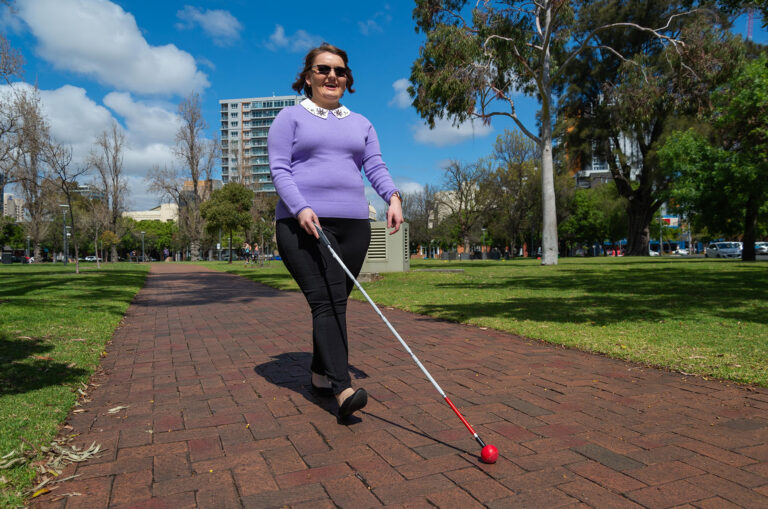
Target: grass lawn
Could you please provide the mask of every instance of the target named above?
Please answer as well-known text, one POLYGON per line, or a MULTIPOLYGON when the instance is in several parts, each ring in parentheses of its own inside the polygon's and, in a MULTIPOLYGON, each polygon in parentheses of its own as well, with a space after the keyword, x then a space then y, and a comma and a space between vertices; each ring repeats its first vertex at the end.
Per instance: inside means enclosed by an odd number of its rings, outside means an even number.
MULTIPOLYGON (((541 340, 650 365, 725 379, 768 386, 768 262, 746 263, 728 260, 664 258, 562 258, 556 266, 542 266, 535 260, 493 261, 413 261, 409 273, 389 273, 376 282, 363 284, 378 306, 391 306, 453 321, 498 329, 541 340), (434 272, 434 269, 464 269, 463 273, 434 272)), ((242 263, 211 262, 208 266, 245 276, 262 283, 282 289, 297 289, 281 262, 271 262, 264 268, 244 267, 242 263)), ((356 289, 352 298, 365 299, 356 289)), ((419 338, 404 338, 416 342, 419 338)))
MULTIPOLYGON (((91 377, 99 363, 100 356, 131 301, 143 285, 148 271, 148 265, 124 264, 103 264, 98 271, 94 263, 81 264, 81 275, 74 274, 74 266, 42 264, 32 265, 0 265, 0 457, 18 448, 23 440, 37 448, 50 443, 77 398, 77 389, 91 377)), ((25 490, 29 489, 35 477, 35 471, 26 465, 0 471, 0 507, 15 507, 23 504, 25 490)))

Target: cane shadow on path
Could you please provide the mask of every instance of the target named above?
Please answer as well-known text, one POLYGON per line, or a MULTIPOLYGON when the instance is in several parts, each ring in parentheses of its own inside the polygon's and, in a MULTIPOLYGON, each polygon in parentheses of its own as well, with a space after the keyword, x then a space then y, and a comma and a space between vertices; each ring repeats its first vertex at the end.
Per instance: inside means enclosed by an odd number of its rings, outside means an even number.
MULTIPOLYGON (((287 352, 272 356, 270 360, 255 367, 254 371, 269 382, 279 387, 287 388, 303 396, 306 400, 316 404, 335 416, 338 408, 334 397, 325 397, 317 395, 311 386, 311 368, 312 354, 308 352, 287 352)), ((358 380, 368 378, 368 374, 350 364, 349 371, 353 380, 358 380)), ((354 424, 362 421, 354 416, 343 421, 344 424, 354 424)))

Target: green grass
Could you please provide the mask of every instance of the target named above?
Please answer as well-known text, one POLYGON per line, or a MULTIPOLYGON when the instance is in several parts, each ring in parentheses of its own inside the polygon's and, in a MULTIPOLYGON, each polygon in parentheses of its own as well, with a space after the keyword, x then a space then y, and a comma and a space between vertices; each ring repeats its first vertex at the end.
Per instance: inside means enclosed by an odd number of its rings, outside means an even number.
MULTIPOLYGON (((649 365, 768 387, 768 263, 697 259, 605 258, 562 258, 557 266, 542 266, 535 260, 451 262, 437 261, 413 261, 409 273, 385 273, 383 279, 363 285, 376 303, 449 320, 511 332, 527 337, 649 365), (464 269, 463 273, 422 272, 418 269, 464 269)), ((241 262, 228 267, 226 263, 209 263, 210 267, 242 275, 268 285, 283 289, 297 289, 281 262, 274 262, 267 268, 244 268, 241 262)), ((363 301, 362 295, 354 290, 352 297, 363 301)))
MULTIPOLYGON (((75 275, 73 266, 37 264, 0 266, 0 456, 20 446, 23 440, 36 447, 50 443, 77 398, 76 389, 88 380, 98 366, 100 356, 132 299, 145 282, 148 265, 122 264, 104 264, 97 270, 94 264, 81 264, 81 274, 75 275)), ((0 507, 15 507, 23 504, 25 490, 30 488, 36 474, 30 466, 0 470, 0 507)))

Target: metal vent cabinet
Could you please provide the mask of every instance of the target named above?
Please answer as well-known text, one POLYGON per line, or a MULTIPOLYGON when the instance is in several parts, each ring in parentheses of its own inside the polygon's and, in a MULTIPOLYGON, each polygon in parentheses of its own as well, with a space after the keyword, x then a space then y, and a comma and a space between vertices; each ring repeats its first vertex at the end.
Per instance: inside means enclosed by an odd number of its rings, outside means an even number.
POLYGON ((408 223, 403 223, 399 231, 393 235, 389 235, 384 221, 371 222, 371 241, 361 272, 366 273, 401 272, 409 271, 410 267, 409 244, 409 227, 408 223))

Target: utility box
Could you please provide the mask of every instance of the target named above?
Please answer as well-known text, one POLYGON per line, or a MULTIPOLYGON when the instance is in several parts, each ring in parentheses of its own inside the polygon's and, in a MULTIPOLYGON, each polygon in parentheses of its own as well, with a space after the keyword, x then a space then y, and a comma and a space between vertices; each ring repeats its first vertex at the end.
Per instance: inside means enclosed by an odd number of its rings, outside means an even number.
POLYGON ((382 221, 371 222, 371 241, 361 272, 366 273, 401 272, 409 271, 410 267, 409 244, 409 227, 408 223, 403 223, 397 233, 389 235, 386 222, 382 221))

